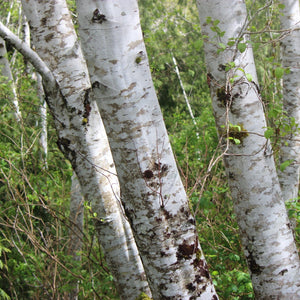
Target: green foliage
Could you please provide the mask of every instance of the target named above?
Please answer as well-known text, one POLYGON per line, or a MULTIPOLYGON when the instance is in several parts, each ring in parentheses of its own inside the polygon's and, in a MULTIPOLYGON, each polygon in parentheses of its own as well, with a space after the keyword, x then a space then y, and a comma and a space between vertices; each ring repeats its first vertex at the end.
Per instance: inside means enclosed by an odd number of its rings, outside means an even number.
POLYGON ((291 199, 291 200, 286 202, 286 206, 288 210, 288 214, 291 221, 292 219, 292 224, 295 235, 295 238, 298 245, 300 245, 300 205, 299 198, 295 198, 297 199, 291 199))
MULTIPOLYGON (((223 299, 230 299, 234 300, 243 299, 254 299, 252 289, 252 285, 249 273, 242 272, 234 269, 234 270, 224 273, 220 273, 220 275, 218 271, 213 271, 212 275, 214 279, 213 281, 217 289, 222 291, 223 299), (221 282, 222 286, 218 283, 221 282)), ((233 261, 239 261, 239 256, 232 255, 233 261)))
POLYGON ((245 43, 239 43, 238 46, 238 50, 242 53, 246 50, 247 46, 247 44, 245 43))
POLYGON ((234 125, 235 124, 229 124, 227 129, 225 126, 222 126, 221 131, 222 136, 224 136, 228 138, 228 140, 234 144, 238 145, 241 144, 246 137, 250 135, 249 134, 242 124, 238 124, 234 125))
MULTIPOLYGON (((40 104, 36 92, 36 83, 23 73, 19 79, 17 88, 22 116, 20 124, 14 118, 14 107, 12 103, 13 96, 8 85, 0 84, 0 103, 1 109, 0 132, 0 237, 0 299, 52 299, 65 298, 68 291, 79 281, 79 299, 92 299, 97 296, 106 299, 118 299, 111 274, 107 268, 92 222, 92 218, 85 217, 89 222, 85 223, 83 247, 80 262, 75 260, 69 253, 69 231, 72 225, 69 220, 70 187, 72 171, 69 163, 65 161, 56 144, 57 139, 50 115, 48 131, 48 168, 45 167, 42 149, 39 143, 39 139, 41 132, 39 123, 40 113, 40 104)), ((17 63, 22 62, 18 56, 17 63)))
MULTIPOLYGON (((57 148, 53 121, 49 121, 48 134, 49 141, 48 168, 44 165, 41 148, 38 141, 40 133, 39 116, 39 102, 34 81, 24 74, 23 59, 17 55, 15 71, 18 77, 18 92, 23 119, 19 125, 15 120, 12 103, 13 97, 8 84, 0 85, 0 105, 1 109, 0 132, 0 275, 0 298, 37 299, 62 299, 79 282, 79 299, 119 299, 96 236, 89 204, 85 204, 84 246, 80 253, 82 261, 76 261, 69 253, 69 230, 72 225, 69 220, 70 185, 72 170, 57 148)), ((142 26, 154 82, 180 172, 198 225, 199 239, 207 260, 214 283, 221 299, 254 299, 251 282, 241 246, 236 219, 223 165, 217 158, 221 152, 212 113, 210 95, 205 68, 203 47, 206 37, 201 35, 196 5, 193 0, 163 1, 144 0, 139 2, 142 26), (191 120, 172 60, 175 56, 183 83, 195 116, 196 125, 191 120)), ((271 7, 261 11, 252 21, 247 29, 251 35, 262 96, 268 119, 265 137, 271 140, 274 151, 278 150, 281 140, 299 129, 297 124, 282 111, 281 79, 289 70, 283 68, 280 62, 279 45, 276 40, 280 34, 273 31, 279 29, 279 16, 282 5, 273 3, 271 7)), ((226 44, 221 41, 225 33, 219 28, 219 21, 209 18, 205 21, 221 40, 216 46, 219 53, 234 45, 242 54, 251 44, 231 38, 226 44)), ((228 139, 239 145, 248 134, 242 124, 230 125, 228 139)), ((287 203, 290 216, 298 222, 295 228, 296 238, 299 244, 300 228, 300 203, 296 200, 287 203)), ((17 6, 10 8, 8 0, 3 2, 0 14, 4 18, 8 12, 12 12, 12 23, 17 24, 19 16, 17 6)), ((250 17, 266 2, 248 0, 250 17)), ((68 4, 72 11, 76 25, 75 2, 70 0, 68 4)), ((225 66, 227 72, 238 67, 231 61, 225 66)), ((239 68, 250 83, 254 78, 239 68)), ((278 165, 283 170, 291 161, 278 165)), ((225 90, 220 87, 220 96, 225 96, 225 90)), ((10 58, 14 51, 8 46, 10 58)), ((142 293, 138 299, 146 299, 142 293)), ((232 85, 236 78, 230 78, 232 85)), ((135 62, 140 63, 138 57, 135 62)))
MULTIPOLYGON (((2 259, 2 258, 5 254, 10 252, 10 250, 3 245, 3 240, 0 240, 0 270, 6 269, 7 272, 8 270, 8 268, 6 264, 2 259)), ((7 293, 2 289, 0 287, 0 299, 6 300, 10 300, 11 299, 7 293)), ((2 279, 1 273, 0 272, 0 282, 2 279)))

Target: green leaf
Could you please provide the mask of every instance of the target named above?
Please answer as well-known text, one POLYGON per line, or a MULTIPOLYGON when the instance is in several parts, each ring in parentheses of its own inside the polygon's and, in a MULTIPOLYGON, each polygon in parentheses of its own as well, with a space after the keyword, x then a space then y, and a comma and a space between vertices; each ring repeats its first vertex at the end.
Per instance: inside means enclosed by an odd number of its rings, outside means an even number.
POLYGON ((238 50, 242 53, 246 50, 247 46, 246 43, 239 43, 238 46, 238 50))
POLYGON ((217 52, 218 53, 219 53, 225 50, 226 49, 226 45, 222 43, 220 43, 218 44, 219 48, 217 52))
POLYGON ((285 5, 280 3, 278 5, 279 10, 280 9, 284 9, 285 7, 285 5))
POLYGON ((202 49, 203 44, 203 40, 202 39, 198 39, 198 40, 194 42, 194 46, 196 51, 200 51, 201 47, 202 49))
POLYGON ((225 70, 226 72, 230 70, 235 67, 235 62, 230 62, 226 64, 225 70))
POLYGON ((223 32, 219 32, 219 36, 222 37, 225 35, 225 31, 221 31, 223 32))
POLYGON ((206 23, 209 24, 212 22, 212 18, 211 17, 207 17, 206 19, 206 23))
POLYGON ((250 73, 246 73, 245 75, 248 81, 251 82, 253 81, 253 78, 251 74, 250 73))
POLYGON ((283 172, 286 168, 287 167, 294 161, 292 160, 287 160, 281 164, 280 167, 280 171, 283 172))
POLYGON ((234 144, 239 145, 241 142, 239 139, 231 137, 228 137, 229 140, 233 140, 234 144))
POLYGON ((268 128, 264 133, 265 138, 270 139, 274 134, 274 130, 272 128, 268 128))
POLYGON ((275 69, 275 76, 277 79, 281 79, 284 74, 285 70, 284 68, 278 67, 275 69))

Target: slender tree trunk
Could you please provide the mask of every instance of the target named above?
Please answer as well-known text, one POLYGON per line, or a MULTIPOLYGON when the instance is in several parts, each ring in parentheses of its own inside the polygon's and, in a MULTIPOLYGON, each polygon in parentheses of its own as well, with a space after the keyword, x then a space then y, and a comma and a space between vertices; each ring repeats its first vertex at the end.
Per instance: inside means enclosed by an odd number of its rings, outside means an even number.
POLYGON ((207 68, 211 91, 214 114, 219 134, 224 141, 224 162, 233 199, 243 245, 251 275, 256 299, 300 299, 300 286, 299 259, 286 211, 282 197, 271 148, 268 140, 264 136, 266 124, 262 103, 259 92, 252 50, 249 44, 243 49, 247 41, 242 33, 247 26, 247 14, 244 0, 235 0, 230 2, 214 0, 197 0, 203 35, 207 37, 204 44, 207 68), (228 46, 227 41, 235 42, 233 46, 228 46), (227 48, 222 51, 219 46, 227 48), (240 46, 237 45, 241 37, 240 46))
MULTIPOLYGON (((46 170, 48 167, 47 157, 48 153, 48 145, 47 122, 47 104, 45 99, 45 95, 43 85, 42 78, 40 74, 32 71, 32 78, 36 80, 37 86, 37 94, 39 98, 40 102, 40 118, 39 122, 40 128, 40 134, 39 143, 42 149, 41 156, 41 161, 43 162, 43 166, 46 170)), ((30 31, 29 25, 27 21, 26 17, 22 12, 22 40, 29 46, 31 46, 30 31)), ((25 68, 25 73, 29 74, 31 70, 31 65, 27 61, 23 56, 25 68)))
POLYGON ((298 195, 300 160, 300 133, 293 124, 294 121, 300 127, 300 17, 299 0, 281 0, 280 2, 285 5, 280 16, 282 29, 289 30, 289 32, 287 36, 281 40, 282 60, 282 64, 284 68, 288 68, 290 72, 283 75, 283 110, 286 111, 287 117, 287 121, 290 125, 296 131, 288 136, 287 135, 288 140, 283 139, 280 154, 280 162, 290 161, 291 162, 283 171, 279 171, 279 178, 281 185, 282 194, 285 201, 297 198, 298 195))
POLYGON ((19 107, 19 103, 16 88, 13 77, 11 71, 10 65, 8 60, 5 42, 0 36, 0 75, 7 78, 7 82, 11 87, 13 98, 12 102, 14 107, 14 111, 15 119, 19 122, 21 119, 21 113, 19 107))
POLYGON ((146 51, 141 32, 137 0, 88 1, 78 0, 77 5, 80 38, 88 65, 93 88, 93 99, 96 99, 106 128, 120 181, 122 201, 135 234, 135 238, 141 255, 154 299, 217 299, 213 285, 198 240, 194 219, 190 212, 187 198, 175 162, 151 78, 146 51))
MULTIPOLYGON (((75 262, 81 262, 81 256, 80 252, 82 251, 83 239, 83 233, 84 211, 84 199, 81 193, 81 190, 79 182, 75 173, 74 173, 72 177, 71 192, 70 199, 71 197, 70 204, 70 225, 71 223, 70 232, 70 245, 69 250, 75 262)), ((74 288, 69 291, 69 300, 78 300, 79 285, 76 279, 69 284, 74 288)))
MULTIPOLYGON (((175 71, 177 76, 183 93, 188 109, 190 115, 194 125, 197 126, 197 123, 192 110, 190 103, 188 98, 182 81, 181 78, 179 70, 176 59, 175 58, 173 54, 172 55, 172 59, 175 67, 175 71)), ((196 130, 196 134, 198 140, 199 138, 199 134, 196 130)))
POLYGON ((68 10, 64 1, 53 1, 40 2, 34 1, 23 1, 23 8, 30 25, 34 44, 38 52, 53 72, 61 92, 58 98, 54 91, 47 90, 46 96, 58 130, 59 138, 58 144, 61 150, 70 161, 78 177, 84 197, 87 201, 91 202, 95 216, 96 229, 105 252, 107 262, 116 281, 117 288, 122 299, 134 299, 143 291, 150 294, 143 269, 132 234, 129 229, 118 201, 119 197, 118 182, 104 129, 97 108, 90 99, 90 83, 88 73, 68 10))
POLYGON ((44 87, 43 89, 42 79, 41 75, 38 73, 36 74, 37 80, 37 93, 40 100, 40 130, 41 130, 39 142, 42 149, 41 157, 44 165, 44 168, 47 169, 48 167, 47 154, 48 156, 48 144, 47 123, 47 106, 45 98, 44 87))

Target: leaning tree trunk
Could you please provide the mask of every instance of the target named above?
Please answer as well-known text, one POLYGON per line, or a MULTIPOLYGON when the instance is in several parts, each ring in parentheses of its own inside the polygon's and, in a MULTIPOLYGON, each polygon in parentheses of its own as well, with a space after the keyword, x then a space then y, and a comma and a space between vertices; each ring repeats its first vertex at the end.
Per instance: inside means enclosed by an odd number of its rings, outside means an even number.
POLYGON ((280 162, 283 163, 289 160, 290 164, 279 172, 279 179, 281 184, 281 188, 283 196, 283 200, 287 201, 293 199, 297 199, 298 195, 300 160, 300 132, 293 123, 294 123, 300 126, 300 17, 299 0, 281 0, 280 2, 285 5, 280 16, 282 30, 287 30, 287 36, 281 40, 282 60, 282 66, 289 69, 290 73, 285 73, 283 77, 283 109, 287 115, 287 121, 294 131, 294 132, 287 136, 288 140, 284 139, 282 142, 280 154, 280 162))
POLYGON ((299 259, 282 196, 269 141, 264 136, 266 122, 258 86, 252 50, 243 33, 247 22, 247 15, 245 2, 241 0, 235 0, 230 2, 214 0, 197 0, 202 32, 205 37, 204 48, 214 114, 219 134, 224 141, 224 161, 236 213, 245 254, 251 274, 255 294, 257 299, 295 299, 300 297, 300 286, 299 259))
POLYGON ((127 221, 123 214, 119 201, 119 186, 103 125, 96 106, 90 99, 90 83, 88 73, 68 10, 65 1, 29 1, 25 0, 22 4, 31 28, 31 32, 36 50, 52 71, 62 94, 56 99, 53 92, 48 90, 46 94, 51 112, 53 114, 59 137, 58 144, 61 150, 70 161, 76 173, 81 186, 82 192, 86 200, 91 202, 95 216, 96 229, 103 247, 108 265, 116 281, 116 286, 122 299, 134 299, 142 292, 150 293, 138 252, 127 221))
POLYGON ((78 0, 77 6, 79 29, 82 46, 88 65, 93 88, 93 99, 96 99, 109 139, 121 186, 121 198, 135 234, 135 238, 141 255, 154 299, 217 299, 213 285, 198 240, 194 219, 189 210, 188 200, 177 169, 151 78, 146 51, 141 32, 137 0, 88 1, 78 0))

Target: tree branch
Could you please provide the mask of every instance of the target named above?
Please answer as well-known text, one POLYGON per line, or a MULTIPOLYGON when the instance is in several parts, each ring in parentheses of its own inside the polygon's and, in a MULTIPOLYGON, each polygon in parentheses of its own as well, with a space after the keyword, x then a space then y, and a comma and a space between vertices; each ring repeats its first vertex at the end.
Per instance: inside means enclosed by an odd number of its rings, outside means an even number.
POLYGON ((56 81, 51 71, 45 63, 39 56, 36 52, 31 49, 31 48, 12 32, 1 22, 0 23, 0 36, 6 41, 7 41, 17 50, 34 66, 38 73, 40 73, 43 79, 45 86, 50 90, 54 88, 57 89, 57 86, 56 81))

